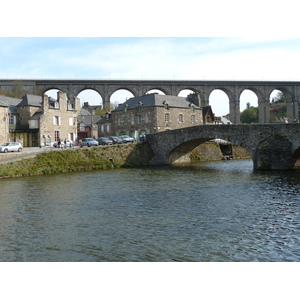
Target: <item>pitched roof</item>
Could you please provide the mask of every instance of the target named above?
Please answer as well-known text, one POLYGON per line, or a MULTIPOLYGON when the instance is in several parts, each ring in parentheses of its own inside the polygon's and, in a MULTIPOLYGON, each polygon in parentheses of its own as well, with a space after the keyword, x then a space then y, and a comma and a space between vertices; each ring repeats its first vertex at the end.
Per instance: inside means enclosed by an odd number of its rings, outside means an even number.
MULTIPOLYGON (((189 108, 192 103, 191 99, 190 99, 186 97, 182 97, 166 95, 154 94, 148 94, 138 97, 134 97, 129 99, 125 102, 121 104, 115 109, 112 111, 119 111, 124 110, 126 106, 128 110, 129 109, 135 109, 137 105, 142 104, 143 107, 154 106, 164 106, 166 102, 170 107, 176 107, 189 108)), ((195 105, 196 108, 199 108, 199 106, 195 105)))
POLYGON ((41 111, 37 111, 39 112, 36 112, 33 116, 28 119, 31 120, 32 120, 40 118, 43 114, 41 111))
POLYGON ((17 105, 20 106, 36 106, 41 107, 42 105, 42 98, 41 96, 25 94, 27 95, 23 96, 22 101, 17 105))
POLYGON ((87 125, 91 125, 92 123, 95 124, 100 120, 102 116, 100 115, 78 115, 77 120, 80 124, 81 122, 87 125))
POLYGON ((13 106, 17 106, 22 100, 23 99, 14 98, 0 95, 0 106, 7 106, 5 107, 13 106))

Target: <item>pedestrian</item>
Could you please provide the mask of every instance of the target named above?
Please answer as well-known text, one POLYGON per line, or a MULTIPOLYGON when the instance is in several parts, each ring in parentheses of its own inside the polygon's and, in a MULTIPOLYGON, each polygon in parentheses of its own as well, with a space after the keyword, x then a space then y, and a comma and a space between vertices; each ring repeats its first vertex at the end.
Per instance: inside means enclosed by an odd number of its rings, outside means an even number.
POLYGON ((58 139, 58 149, 60 149, 61 145, 61 141, 62 140, 58 139))
POLYGON ((65 138, 64 143, 64 148, 68 147, 67 146, 67 140, 65 138))

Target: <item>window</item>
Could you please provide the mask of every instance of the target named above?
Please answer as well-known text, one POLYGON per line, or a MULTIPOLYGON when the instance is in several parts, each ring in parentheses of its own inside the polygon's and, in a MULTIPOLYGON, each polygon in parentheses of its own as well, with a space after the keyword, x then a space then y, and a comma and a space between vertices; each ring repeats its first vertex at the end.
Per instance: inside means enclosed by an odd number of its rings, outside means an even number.
POLYGON ((138 124, 141 124, 142 120, 142 119, 141 115, 138 115, 138 124))
POLYGON ((165 102, 164 100, 163 104, 166 110, 169 110, 169 105, 166 100, 165 102))
POLYGON ((195 123, 195 115, 191 115, 191 123, 195 123))
POLYGON ((9 118, 9 124, 11 124, 15 125, 16 123, 16 116, 14 116, 10 115, 9 118))
POLYGON ((73 118, 71 116, 69 119, 69 126, 73 126, 73 118))
POLYGON ((54 103, 54 108, 59 109, 59 101, 57 100, 55 101, 54 101, 53 105, 54 103))
POLYGON ((141 103, 140 101, 137 106, 136 104, 137 110, 139 112, 141 112, 141 108, 143 105, 142 101, 141 103))
POLYGON ((148 118, 148 114, 145 114, 145 123, 148 123, 149 122, 148 118))
POLYGON ((60 138, 59 131, 54 131, 54 135, 55 141, 58 141, 60 138))
POLYGON ((179 123, 183 123, 183 114, 179 114, 178 118, 179 122, 179 123))
POLYGON ((37 120, 29 120, 29 124, 30 128, 37 128, 37 120))
POLYGON ((104 125, 101 125, 101 132, 104 132, 104 125))
POLYGON ((69 101, 68 101, 67 105, 67 109, 70 110, 74 110, 74 104, 69 101))
POLYGON ((60 117, 58 116, 53 116, 53 124, 56 125, 60 125, 60 117))
POLYGON ((80 125, 80 131, 85 131, 85 124, 81 122, 80 125))
POLYGON ((134 122, 134 116, 135 115, 131 114, 131 123, 133 126, 134 122))
POLYGON ((110 131, 110 125, 108 123, 106 126, 106 132, 109 133, 110 131))
POLYGON ((165 113, 165 122, 170 122, 170 114, 169 113, 165 113))

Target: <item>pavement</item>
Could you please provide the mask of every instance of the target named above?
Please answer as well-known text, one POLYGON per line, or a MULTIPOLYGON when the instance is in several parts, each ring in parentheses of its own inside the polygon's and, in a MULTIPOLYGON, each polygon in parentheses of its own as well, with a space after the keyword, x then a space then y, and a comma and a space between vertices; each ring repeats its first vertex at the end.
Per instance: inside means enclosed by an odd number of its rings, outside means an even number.
MULTIPOLYGON (((38 153, 54 151, 62 151, 65 149, 59 149, 52 147, 27 147, 23 148, 22 152, 16 152, 0 153, 0 164, 2 163, 6 163, 20 160, 24 158, 26 158, 35 157, 38 153)), ((70 149, 76 149, 80 147, 76 146, 70 149)), ((66 148, 69 149, 71 148, 66 148)))

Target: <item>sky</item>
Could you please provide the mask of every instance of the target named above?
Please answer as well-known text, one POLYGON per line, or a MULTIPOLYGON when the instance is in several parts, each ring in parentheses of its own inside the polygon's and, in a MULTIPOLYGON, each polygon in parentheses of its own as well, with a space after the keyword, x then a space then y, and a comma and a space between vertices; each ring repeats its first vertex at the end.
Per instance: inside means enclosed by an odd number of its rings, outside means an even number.
MULTIPOLYGON (((0 37, 0 78, 5 79, 132 79, 203 80, 300 80, 300 38, 271 38, 217 37, 0 37)), ((228 98, 220 91, 214 91, 211 96, 210 101, 214 112, 218 115, 223 115, 229 112, 228 98)), ((247 101, 257 107, 257 98, 251 91, 245 91, 241 99, 241 110, 245 109, 247 101)), ((99 104, 101 97, 95 92, 85 92, 78 96, 83 101, 87 101, 91 104, 99 104)), ((128 92, 121 91, 112 96, 112 102, 123 102, 132 95, 128 92)), ((186 90, 186 94, 191 92, 186 90)))
MULTIPOLYGON (((46 6, 32 0, 25 1, 3 2, 0 23, 0 79, 112 79, 223 80, 300 80, 300 39, 298 19, 298 2, 294 0, 287 0, 283 3, 266 0, 254 0, 248 5, 243 5, 237 0, 220 1, 187 0, 183 3, 160 0, 154 0, 142 6, 137 0, 99 2, 94 0, 87 0, 83 3, 66 0, 54 0, 46 6)), ((209 100, 214 112, 218 116, 227 114, 229 110, 228 98, 220 91, 214 91, 209 100)), ((89 90, 79 95, 80 101, 92 104, 101 104, 102 100, 98 94, 89 90)), ((257 98, 251 91, 245 91, 241 97, 241 110, 246 109, 247 102, 257 107, 257 98)), ((111 99, 113 103, 123 102, 132 95, 128 92, 115 92, 111 99)), ((186 91, 180 96, 184 96, 191 91, 186 91)))

